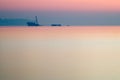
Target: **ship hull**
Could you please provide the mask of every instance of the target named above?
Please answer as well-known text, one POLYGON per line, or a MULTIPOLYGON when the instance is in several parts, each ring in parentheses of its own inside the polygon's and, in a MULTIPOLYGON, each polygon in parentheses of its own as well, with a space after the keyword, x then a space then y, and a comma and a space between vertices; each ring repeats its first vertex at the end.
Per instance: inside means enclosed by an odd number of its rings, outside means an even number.
POLYGON ((30 26, 39 26, 41 25, 31 22, 27 22, 27 25, 30 26))

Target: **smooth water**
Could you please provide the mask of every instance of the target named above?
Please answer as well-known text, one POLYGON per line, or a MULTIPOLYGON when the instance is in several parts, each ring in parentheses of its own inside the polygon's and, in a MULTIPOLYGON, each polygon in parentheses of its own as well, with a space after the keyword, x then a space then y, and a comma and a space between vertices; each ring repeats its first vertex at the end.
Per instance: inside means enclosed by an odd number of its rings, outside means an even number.
POLYGON ((74 26, 52 27, 45 26, 41 27, 1 27, 0 30, 0 80, 120 80, 120 26, 74 26))

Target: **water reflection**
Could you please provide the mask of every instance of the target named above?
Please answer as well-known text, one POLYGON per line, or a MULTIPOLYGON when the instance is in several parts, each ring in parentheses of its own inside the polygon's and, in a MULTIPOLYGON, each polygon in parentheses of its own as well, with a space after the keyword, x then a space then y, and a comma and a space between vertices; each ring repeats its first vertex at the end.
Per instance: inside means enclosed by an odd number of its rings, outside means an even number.
POLYGON ((119 60, 120 62, 120 49, 119 51, 120 43, 119 29, 118 27, 114 27, 110 28, 106 27, 99 28, 91 27, 82 28, 76 27, 50 28, 47 27, 43 28, 31 28, 24 27, 20 28, 0 28, 1 33, 0 36, 0 68, 0 72, 1 80, 54 80, 105 80, 120 79, 119 75, 120 71, 119 69, 120 65, 119 60))

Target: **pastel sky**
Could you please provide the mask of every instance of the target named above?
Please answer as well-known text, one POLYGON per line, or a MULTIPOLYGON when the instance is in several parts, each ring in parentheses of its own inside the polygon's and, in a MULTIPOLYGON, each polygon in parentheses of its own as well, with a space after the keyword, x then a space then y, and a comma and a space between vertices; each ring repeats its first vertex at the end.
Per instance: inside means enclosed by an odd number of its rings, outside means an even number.
POLYGON ((36 15, 42 19, 40 20, 43 24, 58 23, 68 24, 71 23, 74 25, 79 25, 79 22, 73 22, 76 21, 84 21, 81 23, 99 24, 105 24, 103 23, 109 24, 113 21, 114 21, 112 25, 119 25, 120 23, 120 0, 0 0, 0 13, 1 11, 0 17, 19 17, 30 18, 30 17, 34 18, 35 14, 36 15), (69 21, 70 20, 72 21, 69 21), (93 22, 90 22, 91 21, 93 22), (97 21, 99 22, 96 22, 97 21))
POLYGON ((120 1, 118 0, 0 0, 0 10, 29 10, 44 11, 48 11, 52 10, 59 11, 120 11, 120 1))

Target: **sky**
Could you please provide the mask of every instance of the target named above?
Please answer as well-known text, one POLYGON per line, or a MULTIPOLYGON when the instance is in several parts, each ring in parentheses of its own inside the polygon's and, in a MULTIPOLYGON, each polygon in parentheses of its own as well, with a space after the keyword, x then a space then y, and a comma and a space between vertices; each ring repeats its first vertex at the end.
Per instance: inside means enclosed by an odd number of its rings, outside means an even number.
POLYGON ((41 24, 45 24, 58 23, 69 25, 102 25, 106 24, 111 25, 120 25, 120 1, 118 0, 0 0, 0 17, 7 18, 23 18, 34 19, 34 16, 37 15, 41 24))

